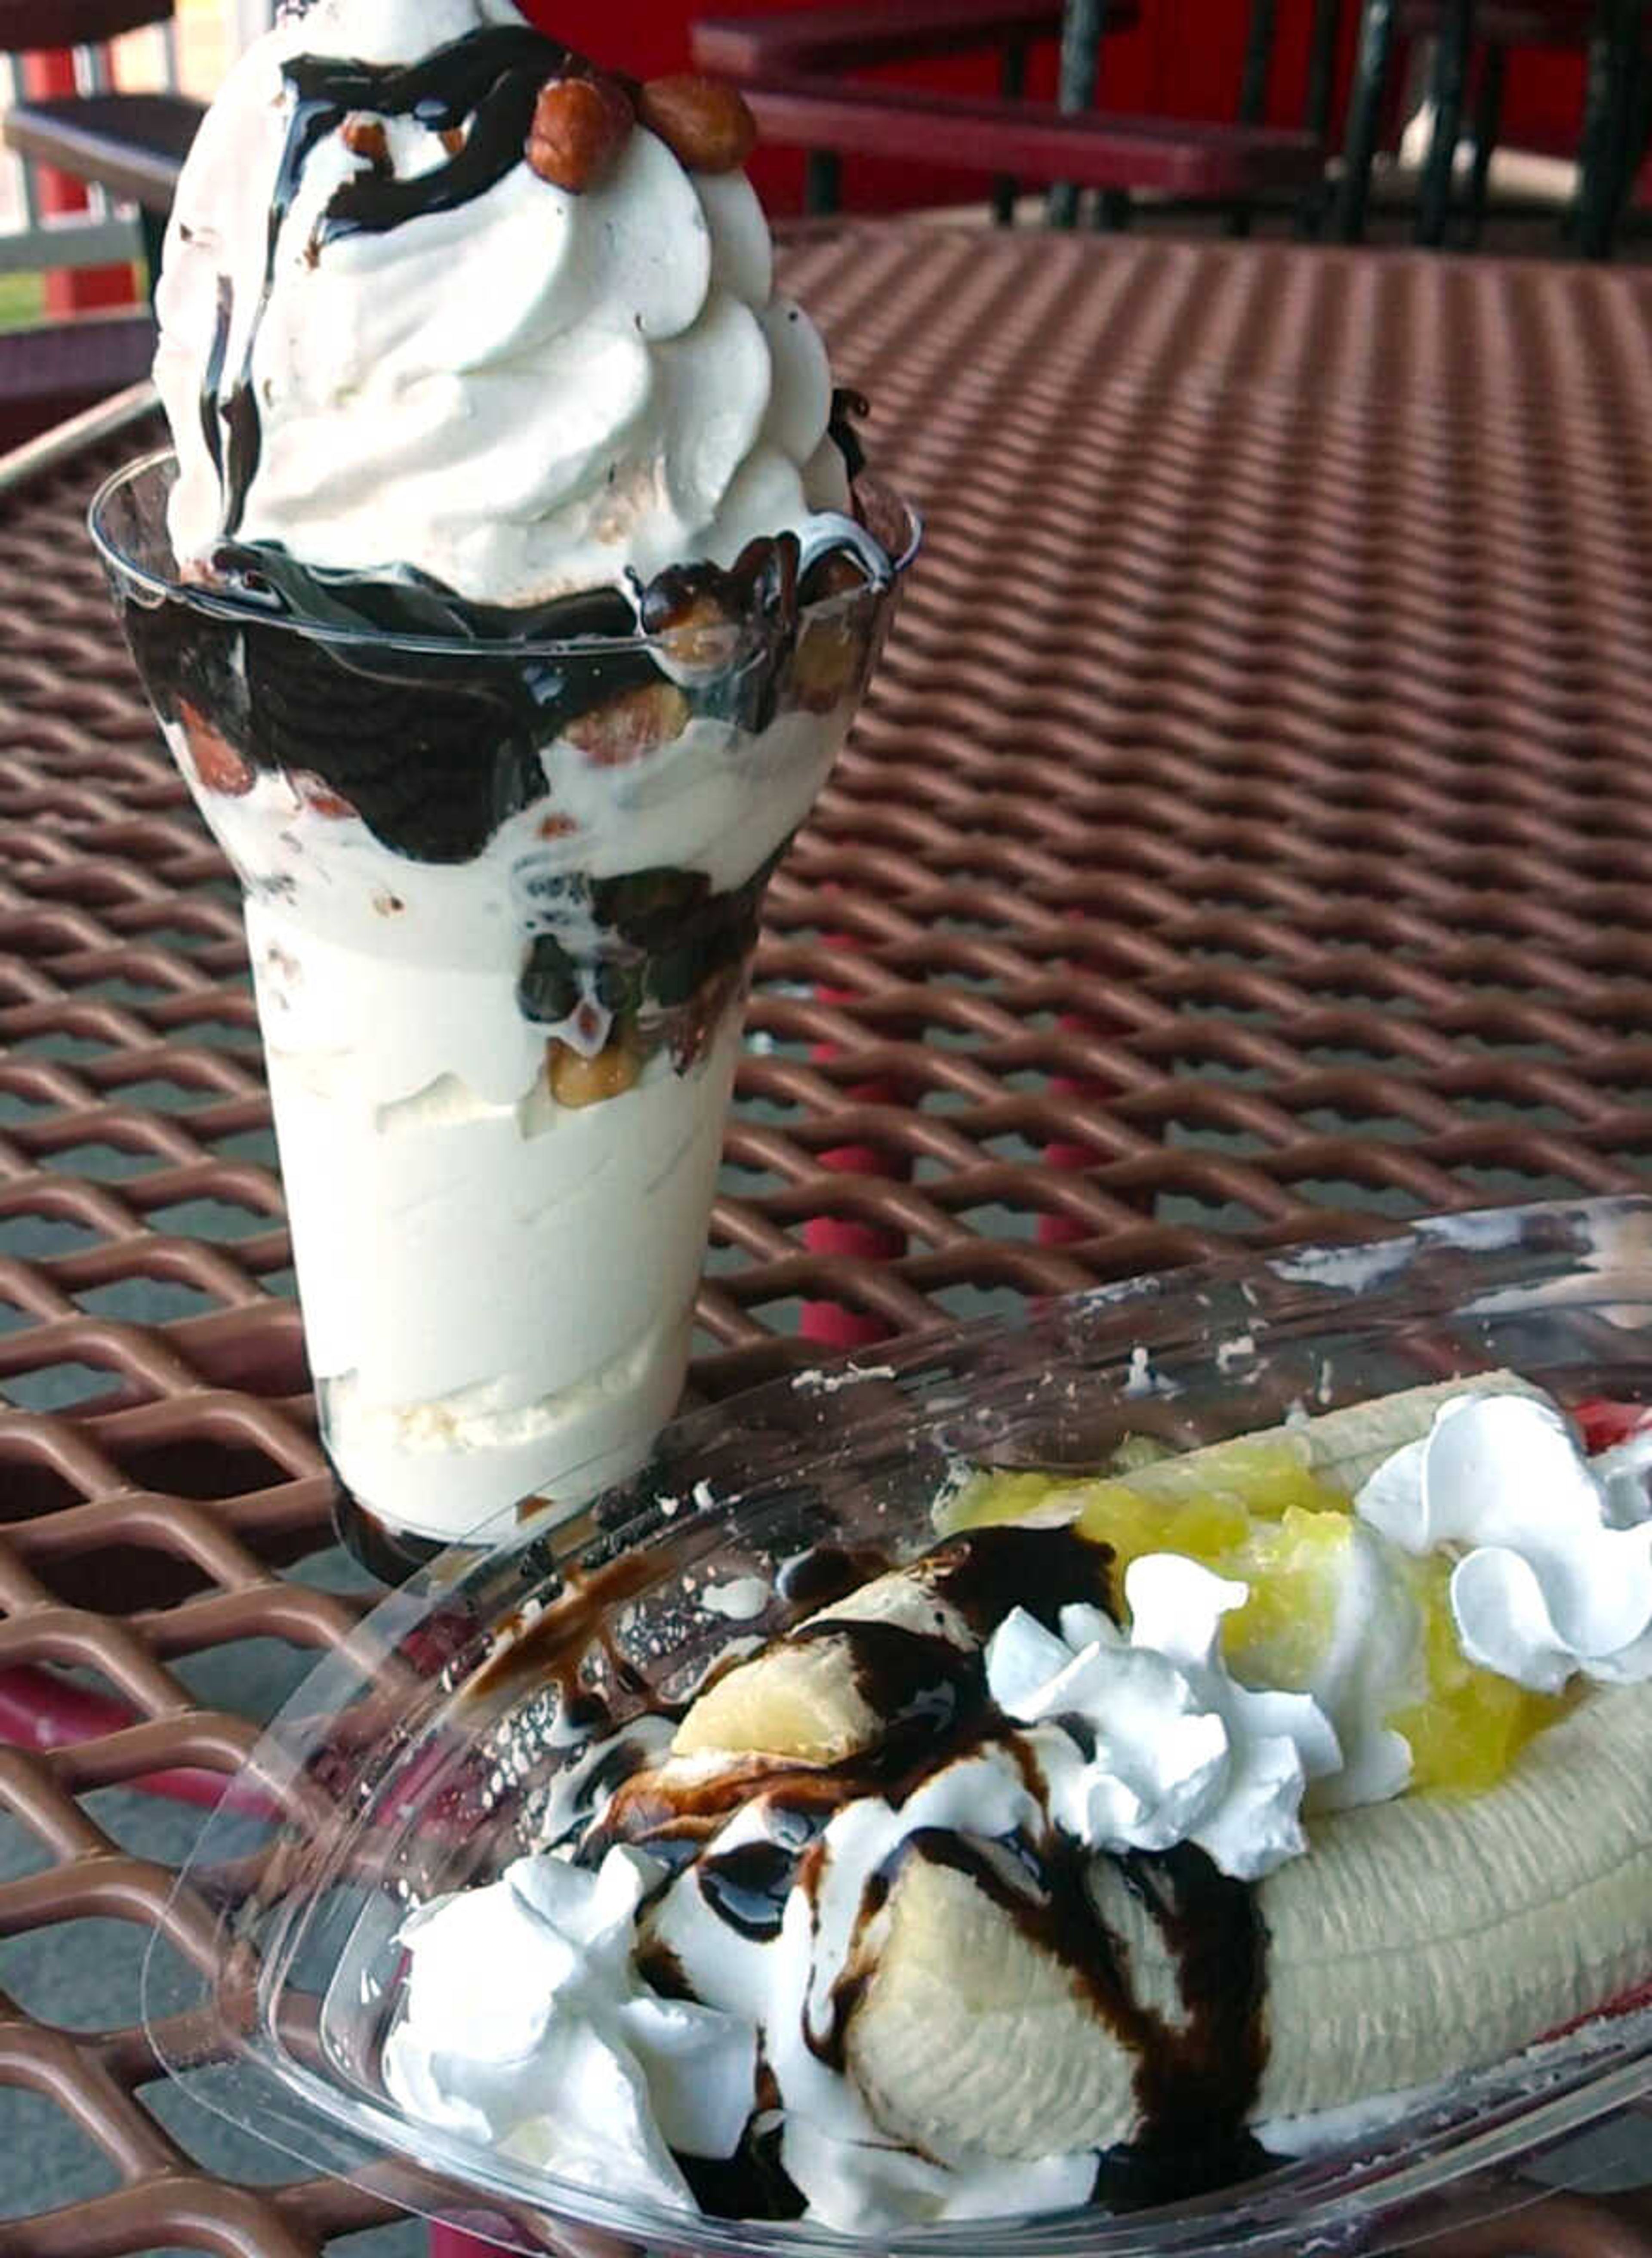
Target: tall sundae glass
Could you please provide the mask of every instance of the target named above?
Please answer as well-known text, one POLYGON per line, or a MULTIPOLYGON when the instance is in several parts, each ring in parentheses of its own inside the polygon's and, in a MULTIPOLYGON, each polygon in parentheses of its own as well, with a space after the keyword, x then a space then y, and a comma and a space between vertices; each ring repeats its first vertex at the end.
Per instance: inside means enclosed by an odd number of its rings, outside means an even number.
POLYGON ((807 317, 772 291, 769 234, 741 167, 751 135, 740 97, 705 81, 619 82, 528 28, 504 0, 323 0, 284 19, 230 74, 187 166, 167 246, 157 373, 175 444, 112 479, 92 514, 125 633, 178 765, 241 882, 308 1352, 347 1541, 379 1572, 399 1573, 434 1544, 495 1535, 528 1501, 572 1508, 637 1465, 679 1395, 764 887, 833 764, 885 631, 916 529, 872 480, 807 317))

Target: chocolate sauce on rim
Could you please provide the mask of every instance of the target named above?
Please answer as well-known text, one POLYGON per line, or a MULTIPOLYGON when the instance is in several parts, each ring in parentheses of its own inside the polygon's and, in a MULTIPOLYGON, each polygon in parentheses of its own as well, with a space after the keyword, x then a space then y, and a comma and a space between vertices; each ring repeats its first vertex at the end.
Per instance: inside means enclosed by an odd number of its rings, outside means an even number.
POLYGON ((776 1581, 779 1594, 788 1605, 807 1610, 822 1608, 843 1598, 871 1579, 890 1571, 896 1564, 885 1554, 869 1548, 853 1550, 822 1543, 786 1563, 776 1581))
MULTIPOLYGON (((557 1690, 564 1714, 592 1697, 582 1673, 593 1648, 614 1654, 608 1626, 611 1611, 661 1584, 672 1572, 671 1551, 663 1547, 626 1552, 585 1569, 568 1569, 562 1590, 532 1614, 507 1618, 498 1628, 494 1653, 468 1680, 464 1694, 471 1702, 491 1701, 502 1694, 526 1694, 550 1685, 557 1690)), ((620 1665, 632 1691, 647 1694, 651 1691, 627 1662, 620 1665)), ((658 1714, 671 1714, 660 1705, 658 1714)))
POLYGON ((1004 1525, 982 1527, 942 1543, 926 1556, 920 1573, 927 1587, 959 1612, 983 1639, 1017 1606, 1027 1611, 1048 1630, 1058 1630, 1060 1608, 1073 1603, 1097 1605, 1117 1622, 1121 1614, 1113 1587, 1113 1548, 1080 1536, 1074 1528, 1004 1525))
POLYGON ((870 415, 870 402, 858 390, 840 387, 833 389, 827 431, 843 456, 847 473, 852 482, 859 478, 866 465, 866 453, 854 426, 856 422, 870 415))

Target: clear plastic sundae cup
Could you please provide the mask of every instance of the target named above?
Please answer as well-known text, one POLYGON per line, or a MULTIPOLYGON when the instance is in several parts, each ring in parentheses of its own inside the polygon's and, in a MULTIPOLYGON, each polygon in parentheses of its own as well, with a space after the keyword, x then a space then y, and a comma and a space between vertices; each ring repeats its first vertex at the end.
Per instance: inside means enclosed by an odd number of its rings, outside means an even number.
POLYGON ((400 1573, 437 1544, 497 1537, 525 1509, 573 1508, 640 1465, 681 1391, 757 926, 768 878, 822 785, 856 709, 917 536, 908 512, 877 496, 880 543, 836 518, 812 555, 791 538, 761 544, 729 574, 693 577, 642 627, 618 591, 561 602, 549 636, 523 614, 462 615, 433 584, 306 574, 296 602, 276 551, 211 580, 180 572, 166 529, 174 459, 165 453, 129 466, 97 496, 91 522, 133 653, 177 763, 240 881, 321 1434, 345 1493, 340 1530, 379 1573, 400 1573))

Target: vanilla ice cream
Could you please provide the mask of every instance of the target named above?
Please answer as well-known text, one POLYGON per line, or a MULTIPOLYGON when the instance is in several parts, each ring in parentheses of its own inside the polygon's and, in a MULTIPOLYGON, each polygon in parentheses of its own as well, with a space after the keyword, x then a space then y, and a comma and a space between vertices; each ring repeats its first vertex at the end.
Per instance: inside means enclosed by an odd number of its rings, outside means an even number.
POLYGON ((354 1504, 389 1531, 436 1542, 491 1533, 530 1497, 571 1507, 637 1463, 680 1391, 763 886, 826 778, 865 682, 909 536, 902 514, 854 482, 861 458, 813 325, 774 288, 769 234, 741 166, 751 124, 737 95, 702 80, 620 81, 530 28, 507 0, 323 0, 285 14, 226 78, 183 171, 167 244, 157 369, 177 462, 138 473, 164 492, 165 560, 110 558, 127 630, 180 765, 245 887, 247 927, 322 1431, 354 1504))

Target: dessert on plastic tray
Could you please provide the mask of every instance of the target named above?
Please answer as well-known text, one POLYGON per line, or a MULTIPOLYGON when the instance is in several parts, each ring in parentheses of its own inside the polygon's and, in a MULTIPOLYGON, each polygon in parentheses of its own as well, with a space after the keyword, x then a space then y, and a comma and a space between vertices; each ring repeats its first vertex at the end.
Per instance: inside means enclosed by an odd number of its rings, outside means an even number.
POLYGON ((531 29, 507 0, 325 0, 286 12, 225 80, 182 174, 160 282, 158 380, 174 432, 176 465, 150 465, 100 503, 104 545, 130 637, 178 761, 241 877, 309 1353, 328 1447, 351 1495, 385 1530, 438 1541, 496 1530, 535 1492, 571 1504, 635 1465, 679 1393, 762 891, 833 763, 876 650, 911 523, 870 482, 816 330, 774 287, 769 233, 743 170, 752 123, 737 93, 697 78, 627 82, 531 29))
POLYGON ((616 1722, 578 1673, 603 1580, 551 1599, 503 1660, 548 1680, 559 1757, 533 1846, 494 1879, 424 1905, 401 1931, 408 1965, 381 2073, 404 2115, 571 2182, 729 2217, 806 2218, 847 2232, 1171 2199, 1223 2185, 1398 2114, 1426 2091, 1630 2001, 1652 1971, 1652 1427, 1596 1405, 1570 1415, 1514 1373, 1392 1395, 1177 1456, 1142 1441, 1095 1476, 980 1472, 947 1488, 932 1548, 901 1566, 823 1547, 782 1576, 791 1623, 767 1640, 736 1637, 692 1694, 616 1722))

